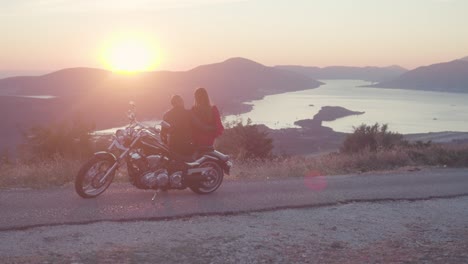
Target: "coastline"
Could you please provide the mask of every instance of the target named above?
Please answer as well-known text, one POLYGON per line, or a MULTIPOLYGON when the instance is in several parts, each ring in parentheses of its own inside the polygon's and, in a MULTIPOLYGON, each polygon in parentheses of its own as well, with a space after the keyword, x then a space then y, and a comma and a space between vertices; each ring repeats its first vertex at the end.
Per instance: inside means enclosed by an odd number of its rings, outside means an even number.
MULTIPOLYGON (((349 133, 337 132, 328 127, 304 128, 270 129, 263 126, 274 140, 275 149, 275 153, 279 155, 285 154, 288 155, 318 155, 326 153, 338 151, 344 140, 349 133)), ((410 142, 414 142, 418 141, 452 145, 464 144, 468 143, 468 132, 448 132, 433 132, 413 134, 403 134, 403 137, 410 142)))
POLYGON ((432 132, 424 133, 410 134, 406 134, 404 135, 405 139, 409 140, 410 141, 430 141, 434 143, 451 143, 455 144, 462 143, 468 143, 468 132, 445 131, 443 132, 432 132))
MULTIPOLYGON (((366 112, 352 111, 343 107, 333 106, 324 106, 313 118, 297 120, 294 124, 299 127, 280 128, 270 128, 262 124, 257 124, 268 132, 275 142, 275 151, 277 154, 300 155, 314 155, 326 152, 337 151, 348 133, 335 131, 322 122, 337 120, 350 116, 363 114, 366 112)), ((273 91, 263 90, 262 96, 252 94, 250 98, 246 100, 240 101, 235 100, 227 102, 215 102, 225 117, 230 116, 235 116, 251 112, 255 106, 252 102, 264 99, 267 96, 292 92, 284 89, 281 91, 273 91)), ((440 132, 414 133, 404 134, 405 139, 411 141, 421 141, 425 142, 430 141, 436 143, 450 143, 455 144, 468 142, 468 132, 444 131, 440 132)), ((94 133, 98 134, 109 134, 115 132, 113 131, 121 126, 116 125, 110 128, 100 129, 94 133)), ((313 90, 327 84, 325 80, 321 80, 319 86, 305 89, 294 89, 294 91, 300 91, 313 90)), ((146 120, 141 121, 153 125, 156 121, 146 120)))

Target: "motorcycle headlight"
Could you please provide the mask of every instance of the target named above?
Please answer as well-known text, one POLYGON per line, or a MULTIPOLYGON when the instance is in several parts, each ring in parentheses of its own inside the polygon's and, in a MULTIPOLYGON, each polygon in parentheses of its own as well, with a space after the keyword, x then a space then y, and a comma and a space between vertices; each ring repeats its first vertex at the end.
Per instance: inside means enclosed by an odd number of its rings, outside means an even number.
POLYGON ((123 145, 125 144, 126 134, 125 136, 125 131, 122 129, 118 129, 120 130, 117 130, 115 135, 117 140, 119 143, 119 144, 123 145))

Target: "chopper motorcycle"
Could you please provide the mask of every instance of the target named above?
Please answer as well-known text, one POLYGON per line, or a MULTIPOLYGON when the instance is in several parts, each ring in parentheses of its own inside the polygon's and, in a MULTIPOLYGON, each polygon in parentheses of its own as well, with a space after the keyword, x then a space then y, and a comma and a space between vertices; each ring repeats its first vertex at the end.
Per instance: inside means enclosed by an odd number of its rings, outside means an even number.
MULTIPOLYGON (((223 181, 224 173, 229 174, 232 163, 229 157, 213 149, 198 150, 196 157, 188 159, 171 152, 162 139, 161 130, 144 124, 135 119, 135 104, 131 102, 132 109, 127 112, 131 123, 123 129, 118 129, 113 136, 112 142, 106 151, 96 152, 80 169, 75 179, 75 189, 78 195, 84 198, 93 198, 99 196, 110 186, 119 167, 126 165, 130 181, 137 189, 151 189, 156 191, 173 189, 182 190, 188 188, 198 194, 208 194, 217 190, 223 181)), ((161 127, 170 131, 170 124, 162 120, 161 127)), ((156 198, 156 192, 152 200, 156 198)))

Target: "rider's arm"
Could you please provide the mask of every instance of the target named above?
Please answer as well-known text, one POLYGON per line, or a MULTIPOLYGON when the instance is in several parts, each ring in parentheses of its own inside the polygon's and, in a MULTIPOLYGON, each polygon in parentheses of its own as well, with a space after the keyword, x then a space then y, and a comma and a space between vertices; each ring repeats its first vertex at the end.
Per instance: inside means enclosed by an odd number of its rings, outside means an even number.
MULTIPOLYGON (((168 133, 170 132, 168 128, 164 126, 162 126, 160 136, 161 134, 161 140, 166 144, 168 144, 168 133)), ((168 122, 168 112, 166 112, 163 117, 163 121, 168 122)))

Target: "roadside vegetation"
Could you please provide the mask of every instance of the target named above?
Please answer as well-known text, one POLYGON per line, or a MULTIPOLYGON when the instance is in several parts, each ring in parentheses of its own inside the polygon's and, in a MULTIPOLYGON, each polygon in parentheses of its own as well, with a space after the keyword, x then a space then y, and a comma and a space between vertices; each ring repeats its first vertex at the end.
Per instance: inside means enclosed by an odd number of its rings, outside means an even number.
POLYGON ((421 167, 468 167, 468 144, 435 144, 431 142, 407 142, 400 133, 389 131, 388 126, 377 124, 371 125, 363 124, 354 128, 354 132, 346 137, 339 151, 312 157, 303 157, 297 156, 287 157, 278 157, 266 160, 250 159, 239 160, 233 170, 233 178, 266 178, 316 176, 321 175, 332 175, 369 172, 374 171, 387 171, 405 167, 409 170, 417 170, 421 167))
POLYGON ((294 177, 349 174, 370 172, 373 171, 387 171, 402 168, 409 170, 419 170, 425 167, 468 167, 468 144, 459 146, 453 145, 425 144, 425 146, 419 145, 403 146, 399 146, 389 150, 380 150, 374 152, 367 150, 356 153, 351 153, 335 152, 314 157, 303 157, 297 156, 277 158, 270 160, 251 160, 237 161, 233 169, 232 177, 237 179, 246 178, 271 178, 294 177))
MULTIPOLYGON (((379 124, 369 125, 364 125, 354 128, 354 132, 346 137, 340 149, 335 152, 312 157, 300 156, 274 155, 273 150, 274 142, 260 126, 252 125, 249 120, 245 125, 241 120, 228 124, 225 133, 218 139, 217 148, 225 153, 230 154, 234 161, 234 166, 231 174, 227 179, 263 179, 343 174, 393 170, 403 168, 410 170, 417 170, 425 166, 444 167, 468 167, 468 144, 436 144, 429 142, 407 142, 401 134, 389 131, 388 126, 379 124)), ((25 141, 19 148, 20 155, 13 161, 6 152, 2 155, 0 161, 0 187, 25 187, 40 188, 63 185, 72 182, 79 168, 83 163, 94 151, 104 149, 107 145, 107 139, 94 140, 91 135, 92 126, 80 121, 75 121, 69 124, 60 124, 47 127, 36 127, 24 133, 25 141)), ((124 181, 128 178, 123 167, 116 177, 116 181, 124 181)))

